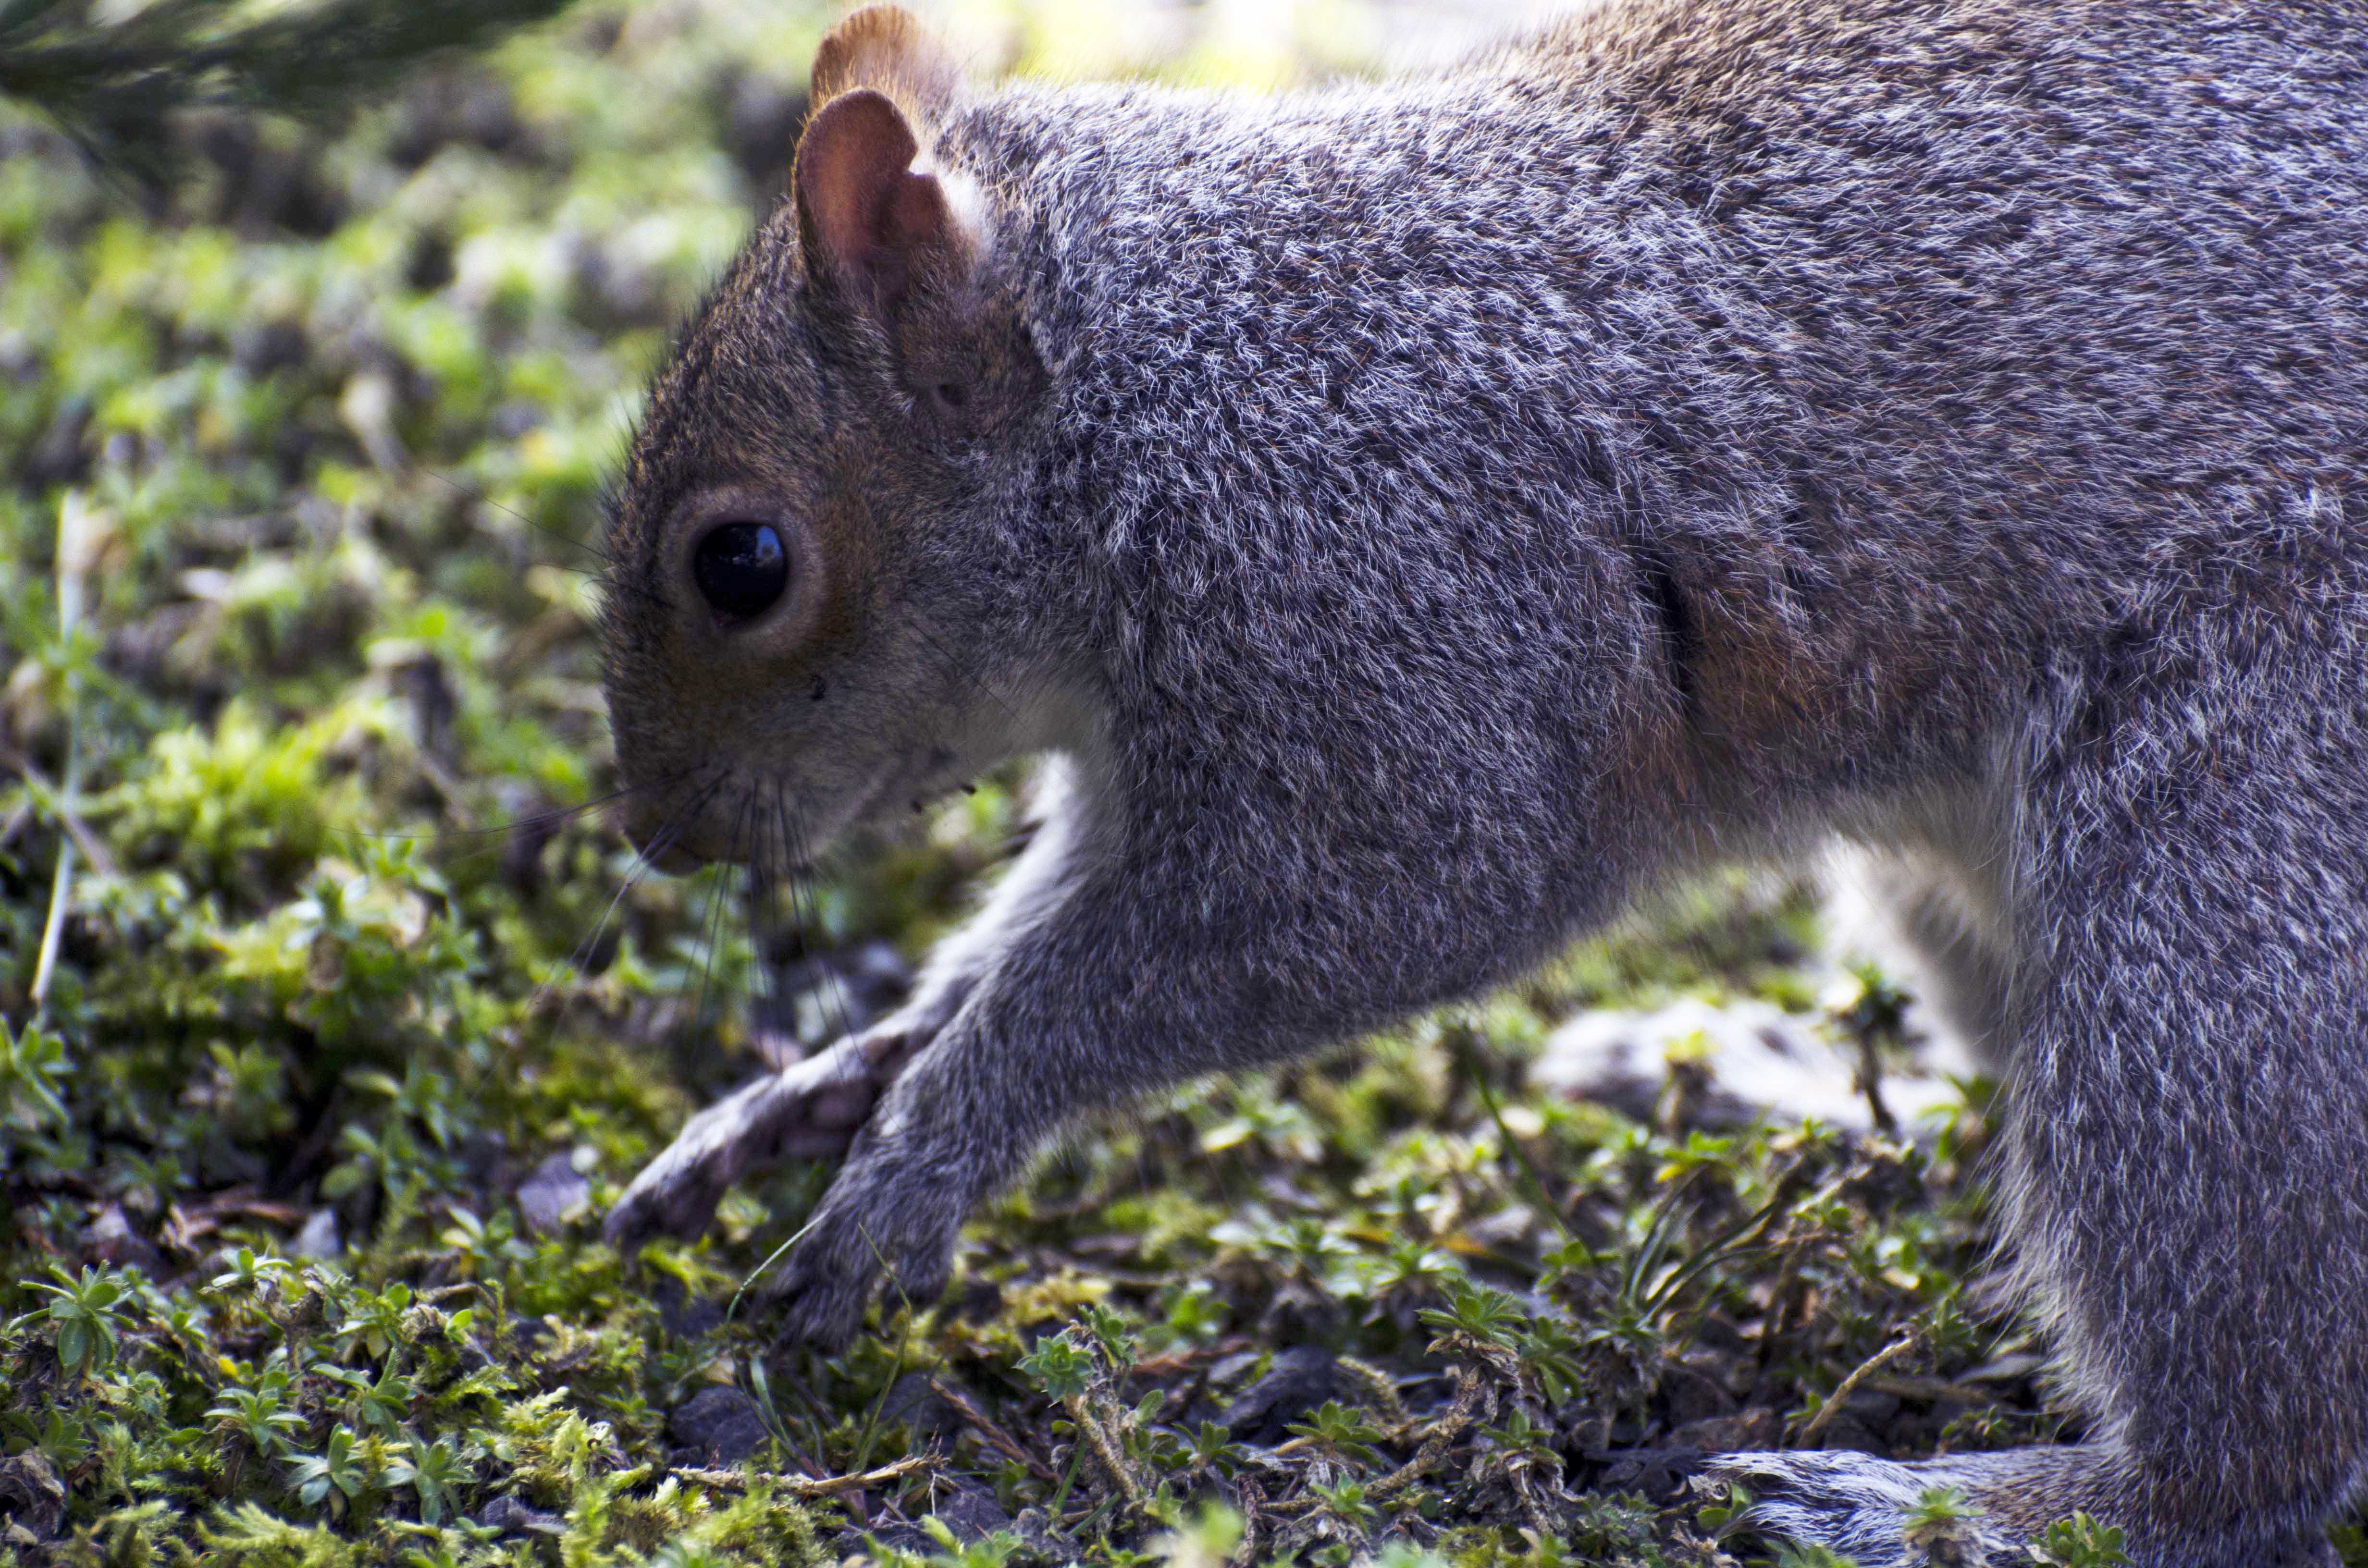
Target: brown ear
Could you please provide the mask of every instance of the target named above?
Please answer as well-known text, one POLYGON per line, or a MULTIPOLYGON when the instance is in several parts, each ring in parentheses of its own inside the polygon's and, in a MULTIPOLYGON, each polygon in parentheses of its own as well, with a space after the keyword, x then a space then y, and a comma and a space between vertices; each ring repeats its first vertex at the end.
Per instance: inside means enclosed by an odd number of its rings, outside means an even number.
POLYGON ((911 127, 894 104, 878 89, 860 88, 831 98, 811 119, 800 142, 794 161, 793 182, 803 252, 814 279, 844 290, 857 306, 884 316, 896 307, 926 267, 954 259, 958 250, 954 219, 938 177, 911 168, 919 148, 911 127))
POLYGON ((812 72, 812 102, 822 105, 842 93, 865 86, 878 90, 927 116, 940 112, 958 96, 962 83, 959 66, 943 46, 914 17, 894 5, 871 5, 853 12, 830 31, 818 49, 812 72))

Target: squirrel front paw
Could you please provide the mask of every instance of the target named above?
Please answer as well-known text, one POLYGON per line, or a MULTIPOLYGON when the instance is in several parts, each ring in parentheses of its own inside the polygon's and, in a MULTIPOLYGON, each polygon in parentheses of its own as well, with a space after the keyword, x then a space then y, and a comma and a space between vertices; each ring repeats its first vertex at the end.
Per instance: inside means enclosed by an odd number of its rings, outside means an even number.
POLYGON ((742 1176, 794 1159, 827 1159, 843 1155, 876 1102, 924 1041, 892 1021, 746 1086, 693 1117, 672 1143, 640 1172, 605 1220, 604 1233, 611 1243, 627 1247, 660 1234, 692 1236, 705 1230, 724 1190, 742 1176))
POLYGON ((865 1131, 855 1153, 840 1171, 803 1232, 759 1290, 782 1309, 781 1340, 836 1349, 858 1331, 871 1299, 884 1281, 894 1296, 918 1307, 940 1296, 949 1278, 959 1229, 985 1183, 962 1153, 927 1140, 885 1109, 865 1131))

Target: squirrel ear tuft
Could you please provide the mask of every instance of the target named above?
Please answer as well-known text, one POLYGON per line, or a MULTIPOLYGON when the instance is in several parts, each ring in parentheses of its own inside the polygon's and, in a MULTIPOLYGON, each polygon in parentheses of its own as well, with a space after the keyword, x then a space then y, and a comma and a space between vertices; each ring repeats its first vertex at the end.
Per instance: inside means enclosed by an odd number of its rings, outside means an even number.
POLYGON ((803 247, 811 278, 846 291, 856 305, 883 318, 900 302, 923 271, 957 260, 961 246, 956 222, 939 178, 911 168, 919 148, 912 129, 898 108, 878 89, 858 88, 829 98, 809 121, 796 151, 792 179, 803 247))
POLYGON ((881 92, 928 117, 942 112, 959 96, 962 84, 961 68, 940 41, 910 14, 893 5, 871 5, 851 13, 826 35, 817 51, 812 73, 812 101, 820 106, 844 92, 868 87, 881 92))

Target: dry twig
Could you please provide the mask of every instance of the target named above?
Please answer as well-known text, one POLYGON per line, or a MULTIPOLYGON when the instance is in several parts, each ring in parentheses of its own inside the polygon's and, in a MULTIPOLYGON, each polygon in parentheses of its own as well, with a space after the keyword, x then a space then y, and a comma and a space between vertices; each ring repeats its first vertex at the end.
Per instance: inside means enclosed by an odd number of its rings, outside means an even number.
POLYGON ((984 1412, 966 1393, 934 1377, 930 1381, 932 1389, 945 1400, 986 1444, 1006 1457, 1024 1465, 1038 1479, 1049 1484, 1058 1483, 1056 1473, 984 1412))
POLYGON ((1850 1396, 1870 1378, 1914 1347, 1920 1340, 1920 1333, 1912 1326, 1899 1333, 1890 1344, 1875 1353, 1847 1375, 1799 1435, 1802 1446, 1813 1444, 1841 1409, 1850 1396))
POLYGON ((935 1463, 936 1455, 916 1454, 869 1471, 823 1479, 778 1473, 692 1467, 672 1467, 667 1473, 687 1481, 713 1488, 740 1491, 761 1483, 795 1497, 807 1498, 837 1495, 846 1492, 880 1486, 902 1479, 935 1463))

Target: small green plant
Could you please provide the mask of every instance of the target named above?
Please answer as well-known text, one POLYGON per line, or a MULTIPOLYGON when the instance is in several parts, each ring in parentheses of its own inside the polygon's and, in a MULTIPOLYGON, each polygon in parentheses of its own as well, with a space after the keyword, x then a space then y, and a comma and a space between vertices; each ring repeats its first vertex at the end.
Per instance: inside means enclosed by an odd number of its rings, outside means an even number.
POLYGON ((86 1266, 78 1276, 69 1274, 62 1266, 51 1264, 49 1269, 54 1282, 28 1281, 31 1289, 50 1295, 52 1301, 41 1314, 54 1327, 56 1353, 60 1367, 74 1377, 107 1370, 116 1360, 127 1288, 122 1277, 86 1266))
POLYGON ((219 1294, 234 1297, 268 1298, 295 1277, 294 1266, 282 1257, 257 1255, 252 1248, 240 1246, 225 1259, 225 1268, 209 1281, 209 1289, 219 1294))
POLYGON ((30 1020, 13 1031, 6 1017, 0 1017, 0 1127, 30 1128, 63 1125, 69 1118, 59 1091, 73 1071, 63 1040, 30 1020))
POLYGON ((290 1379, 284 1368, 271 1368, 251 1386, 225 1386, 214 1405, 203 1414, 219 1430, 242 1440, 256 1455, 268 1461, 288 1456, 292 1437, 302 1432, 307 1423, 292 1404, 290 1379))
POLYGON ((384 1360, 405 1337, 404 1322, 414 1303, 414 1295, 409 1286, 398 1281, 379 1291, 356 1291, 346 1317, 336 1327, 340 1355, 349 1354, 357 1345, 366 1349, 373 1359, 384 1360))
POLYGON ((1959 1568, 1984 1561, 1976 1531, 1983 1512, 1960 1487, 1941 1487, 1926 1489, 1907 1509, 1903 1519, 1903 1541, 1937 1568, 1959 1568))
POLYGON ((989 1532, 968 1543, 962 1543, 944 1522, 933 1517, 922 1520, 921 1527, 940 1548, 928 1559, 933 1568, 1002 1568, 1025 1549, 1020 1538, 1005 1531, 989 1532))
POLYGON ((1311 1490, 1320 1500, 1326 1511, 1360 1535, 1368 1532, 1378 1523, 1379 1514, 1366 1483, 1356 1480, 1341 1480, 1335 1483, 1311 1483, 1311 1490))
POLYGON ((1064 1402, 1081 1396, 1089 1385, 1093 1369, 1092 1354, 1078 1344, 1069 1330, 1043 1337, 1019 1363, 1019 1369, 1028 1375, 1053 1402, 1064 1402))
POLYGON ((457 1511, 456 1495, 474 1479, 474 1461, 467 1445, 449 1436, 429 1442, 414 1436, 407 1449, 390 1460, 383 1473, 388 1487, 410 1490, 416 1494, 422 1520, 430 1525, 439 1524, 448 1511, 457 1511))
POLYGON ((1417 1319, 1443 1339, 1454 1338, 1503 1350, 1512 1350, 1518 1342, 1518 1332, 1529 1314, 1520 1302, 1508 1293, 1460 1278, 1448 1281, 1446 1307, 1421 1309, 1417 1319))
POLYGON ((2119 1528, 2103 1525, 2085 1513, 2076 1513, 2068 1518, 2050 1524, 2034 1548, 2036 1559, 2053 1568, 2123 1568, 2129 1562, 2124 1550, 2124 1532, 2119 1528))
POLYGON ((1190 1435, 1186 1450, 1187 1461, 1194 1471, 1230 1476, 1247 1460, 1247 1452, 1244 1446, 1232 1440, 1229 1429, 1219 1423, 1203 1419, 1196 1425, 1190 1435))
POLYGON ((1135 1362, 1140 1346, 1140 1336, 1125 1316, 1097 1301, 1088 1305, 1080 1316, 1080 1323, 1099 1347, 1106 1361, 1118 1377, 1123 1378, 1135 1362))
POLYGON ((290 1469, 290 1483, 296 1489, 300 1500, 308 1506, 322 1507, 334 1516, 340 1513, 364 1491, 367 1481, 357 1456, 355 1433, 343 1426, 331 1428, 323 1453, 298 1456, 290 1469))
POLYGON ((1360 1413, 1349 1410, 1336 1401, 1327 1401, 1304 1421, 1289 1425, 1288 1430, 1303 1444, 1343 1462, 1369 1469, 1378 1469, 1386 1462, 1375 1446, 1384 1435, 1367 1422, 1360 1413))
POLYGON ((1707 1499, 1697 1511, 1697 1523, 1706 1531, 1717 1535, 1748 1518, 1751 1503, 1750 1494, 1741 1483, 1728 1481, 1722 1484, 1713 1483, 1707 1499))

